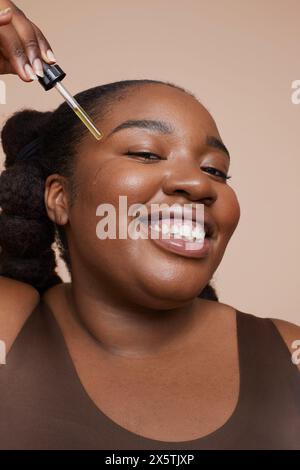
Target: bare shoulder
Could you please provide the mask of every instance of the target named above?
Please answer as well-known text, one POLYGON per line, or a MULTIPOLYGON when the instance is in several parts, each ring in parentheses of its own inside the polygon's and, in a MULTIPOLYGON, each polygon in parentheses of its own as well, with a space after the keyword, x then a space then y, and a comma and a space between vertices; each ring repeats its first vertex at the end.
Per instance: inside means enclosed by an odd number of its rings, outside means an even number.
MULTIPOLYGON (((274 318, 269 318, 274 324, 282 338, 286 344, 291 354, 292 359, 294 364, 298 367, 300 372, 300 326, 285 320, 274 318)), ((235 307, 225 303, 208 300, 201 300, 202 305, 205 305, 209 308, 215 313, 221 313, 221 317, 218 317, 223 319, 223 326, 227 324, 232 324, 235 320, 235 312, 239 310, 235 307)), ((254 315, 247 312, 246 313, 243 309, 243 313, 246 315, 254 315)), ((254 314, 258 318, 262 318, 259 316, 254 314)))
POLYGON ((224 338, 228 335, 228 337, 234 338, 236 335, 236 311, 235 307, 225 303, 218 301, 200 298, 197 298, 196 304, 198 313, 202 313, 202 315, 198 315, 199 321, 198 319, 200 331, 201 331, 204 323, 209 324, 212 328, 214 332, 219 331, 224 338), (201 317, 208 320, 202 321, 201 317))
POLYGON ((299 361, 297 361, 297 365, 300 372, 300 326, 285 320, 273 318, 271 318, 272 322, 274 323, 276 327, 286 344, 291 353, 292 354, 296 355, 296 352, 299 351, 298 355, 299 357, 299 361))
POLYGON ((0 276, 0 339, 6 344, 6 352, 8 352, 16 338, 22 327, 40 300, 40 296, 37 290, 33 287, 25 283, 12 279, 0 276))
MULTIPOLYGON (((275 318, 267 317, 272 321, 288 348, 290 352, 294 362, 297 366, 300 372, 300 326, 285 320, 275 318)), ((229 308, 236 310, 238 310, 226 304, 220 304, 225 305, 229 308)), ((244 315, 249 315, 249 313, 243 311, 244 315)), ((258 318, 264 318, 259 316, 254 314, 258 318)))
POLYGON ((232 326, 236 323, 236 310, 237 310, 234 306, 224 303, 220 301, 216 301, 207 299, 202 299, 200 298, 198 299, 200 307, 209 310, 214 317, 218 313, 218 323, 223 322, 232 326))

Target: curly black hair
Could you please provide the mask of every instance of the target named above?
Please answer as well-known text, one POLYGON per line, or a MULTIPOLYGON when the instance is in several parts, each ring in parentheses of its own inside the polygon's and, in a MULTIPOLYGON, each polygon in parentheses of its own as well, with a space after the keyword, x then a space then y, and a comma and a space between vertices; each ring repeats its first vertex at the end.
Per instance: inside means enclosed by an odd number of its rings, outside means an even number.
MULTIPOLYGON (((53 244, 56 243, 61 257, 64 261, 71 276, 72 270, 71 261, 64 229, 50 220, 47 214, 44 199, 45 180, 50 174, 58 173, 68 178, 70 193, 70 204, 74 202, 76 196, 75 169, 77 146, 88 131, 70 109, 68 104, 64 102, 53 111, 42 112, 30 109, 23 109, 13 114, 6 122, 1 132, 2 145, 6 157, 3 170, 0 176, 0 248, 0 275, 19 280, 32 285, 41 293, 56 284, 63 282, 56 272, 56 258, 53 244), (41 139, 41 147, 30 158, 23 161, 15 159, 24 146, 38 137, 41 139)), ((124 99, 130 91, 147 84, 156 83, 174 87, 196 98, 192 93, 172 83, 158 80, 142 79, 138 80, 125 80, 94 87, 79 93, 75 97, 82 107, 95 119, 102 119, 116 101, 124 99)), ((208 284, 198 297, 219 301, 213 286, 208 284)))

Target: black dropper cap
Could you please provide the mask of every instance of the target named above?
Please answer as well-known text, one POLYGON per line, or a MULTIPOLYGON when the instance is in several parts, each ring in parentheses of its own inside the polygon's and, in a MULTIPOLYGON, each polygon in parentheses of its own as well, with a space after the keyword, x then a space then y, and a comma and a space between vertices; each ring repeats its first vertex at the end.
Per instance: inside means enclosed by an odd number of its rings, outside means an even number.
POLYGON ((103 135, 101 131, 98 130, 95 124, 92 119, 80 105, 77 101, 66 89, 60 82, 65 78, 66 74, 57 64, 50 65, 43 61, 42 60, 44 75, 43 77, 38 76, 38 81, 43 87, 46 91, 55 88, 59 92, 78 117, 84 124, 89 130, 97 140, 102 139, 103 135))
POLYGON ((38 76, 38 80, 39 82, 43 87, 46 91, 52 89, 55 85, 58 82, 64 79, 66 75, 66 73, 61 69, 59 65, 55 64, 54 65, 50 65, 43 61, 42 60, 43 65, 44 75, 44 77, 42 77, 38 76))

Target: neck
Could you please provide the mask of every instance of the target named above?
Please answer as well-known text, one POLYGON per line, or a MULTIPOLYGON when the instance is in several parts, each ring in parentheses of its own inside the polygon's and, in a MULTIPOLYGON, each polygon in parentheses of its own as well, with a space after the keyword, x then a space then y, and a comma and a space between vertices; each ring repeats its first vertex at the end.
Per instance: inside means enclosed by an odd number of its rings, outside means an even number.
POLYGON ((194 299, 184 306, 170 309, 151 309, 124 302, 120 303, 120 298, 114 295, 110 298, 98 288, 93 291, 88 287, 84 288, 81 284, 79 289, 74 283, 64 285, 64 298, 65 306, 71 314, 73 318, 93 339, 101 349, 114 355, 128 357, 157 357, 166 354, 172 354, 177 351, 179 352, 188 339, 191 338, 197 324, 205 321, 204 308, 199 298, 194 299), (201 304, 203 314, 201 316, 201 304))

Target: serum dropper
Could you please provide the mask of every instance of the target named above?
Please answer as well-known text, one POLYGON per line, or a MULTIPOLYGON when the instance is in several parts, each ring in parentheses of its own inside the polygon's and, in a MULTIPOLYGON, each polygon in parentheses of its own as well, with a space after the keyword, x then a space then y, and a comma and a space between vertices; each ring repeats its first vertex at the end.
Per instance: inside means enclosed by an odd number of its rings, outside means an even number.
POLYGON ((38 76, 38 80, 45 90, 47 91, 53 88, 55 88, 65 100, 78 117, 84 124, 89 130, 96 139, 99 140, 104 136, 97 128, 95 124, 91 118, 71 94, 67 90, 60 82, 65 78, 66 74, 60 67, 58 64, 50 65, 43 61, 42 60, 44 75, 44 77, 38 76))

